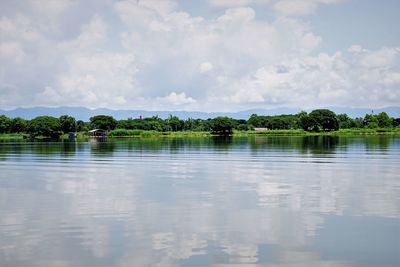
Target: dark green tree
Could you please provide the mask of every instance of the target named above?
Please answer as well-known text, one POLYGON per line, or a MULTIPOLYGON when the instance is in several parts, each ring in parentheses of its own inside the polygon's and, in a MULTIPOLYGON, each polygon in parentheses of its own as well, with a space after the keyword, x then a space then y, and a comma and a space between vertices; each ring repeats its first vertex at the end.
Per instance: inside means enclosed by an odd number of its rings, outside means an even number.
POLYGON ((391 127, 393 123, 393 119, 389 117, 387 113, 386 112, 382 112, 377 115, 376 115, 378 123, 378 127, 383 128, 387 127, 391 127))
POLYGON ((339 123, 336 117, 335 113, 327 109, 316 109, 318 110, 313 110, 312 112, 305 116, 300 117, 300 121, 303 129, 308 131, 312 131, 316 132, 321 131, 327 131, 338 130, 339 128, 339 123))
POLYGON ((174 116, 170 115, 166 122, 171 130, 174 131, 179 131, 183 130, 184 125, 184 121, 179 119, 177 116, 174 116))
POLYGON ((96 128, 106 130, 111 130, 115 129, 117 125, 117 121, 111 116, 102 115, 98 115, 90 118, 90 123, 92 128, 96 128))
POLYGON ((233 133, 233 131, 234 123, 232 119, 228 117, 217 117, 211 120, 211 131, 213 134, 222 135, 229 135, 233 133))
POLYGON ((363 128, 364 126, 363 118, 359 117, 358 117, 353 120, 354 126, 351 128, 363 128))
POLYGON ((9 117, 8 119, 8 117, 4 115, 0 115, 0 133, 4 133, 9 132, 10 128, 10 125, 11 121, 9 117))
POLYGON ((15 133, 22 133, 26 131, 27 129, 27 124, 28 124, 27 120, 26 120, 22 118, 19 117, 11 119, 10 124, 10 132, 15 133))
POLYGON ((78 120, 76 123, 76 127, 78 132, 85 131, 89 130, 87 128, 87 123, 86 123, 83 121, 82 120, 78 120))
POLYGON ((59 118, 59 119, 61 126, 61 128, 64 133, 75 132, 77 127, 75 118, 71 117, 73 116, 64 115, 59 118))
POLYGON ((59 120, 56 118, 49 116, 40 116, 33 119, 28 123, 27 132, 33 137, 40 136, 49 137, 56 138, 54 137, 59 137, 62 133, 61 125, 59 120))
POLYGON ((248 124, 252 125, 254 127, 261 127, 260 124, 261 126, 261 121, 260 117, 256 114, 252 114, 249 119, 248 122, 248 124))
MULTIPOLYGON (((302 129, 306 131, 312 131, 316 123, 313 120, 307 113, 308 112, 302 111, 297 115, 299 119, 299 124, 302 129)), ((318 130, 318 129, 319 128, 315 129, 318 130)))
POLYGON ((363 123, 364 127, 374 129, 379 127, 378 125, 378 121, 377 116, 376 116, 372 114, 367 114, 364 116, 363 123))
POLYGON ((348 129, 354 127, 354 123, 352 119, 346 114, 340 114, 336 116, 338 117, 337 118, 339 123, 339 128, 344 129, 348 129))
POLYGON ((393 127, 397 127, 400 126, 400 118, 394 118, 393 121, 392 125, 393 123, 393 127))

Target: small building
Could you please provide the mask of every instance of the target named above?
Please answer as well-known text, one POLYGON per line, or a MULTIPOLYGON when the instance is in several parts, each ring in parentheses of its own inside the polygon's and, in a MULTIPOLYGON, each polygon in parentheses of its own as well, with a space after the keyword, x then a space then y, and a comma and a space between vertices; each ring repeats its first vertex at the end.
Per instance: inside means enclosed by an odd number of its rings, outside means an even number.
POLYGON ((255 131, 264 131, 269 130, 269 128, 254 128, 255 131))
POLYGON ((90 137, 101 138, 107 137, 106 136, 106 130, 102 129, 95 129, 88 131, 90 137))

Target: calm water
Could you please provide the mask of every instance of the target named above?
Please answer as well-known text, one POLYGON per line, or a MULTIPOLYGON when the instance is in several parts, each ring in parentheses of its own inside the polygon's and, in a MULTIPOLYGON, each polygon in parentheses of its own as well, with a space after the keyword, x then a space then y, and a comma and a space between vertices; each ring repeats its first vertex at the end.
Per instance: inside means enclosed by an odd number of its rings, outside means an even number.
POLYGON ((0 143, 0 266, 182 266, 369 266, 373 267, 400 266, 400 137, 364 137, 348 138, 326 137, 252 137, 227 139, 200 138, 188 139, 135 139, 100 142, 52 143, 0 143))

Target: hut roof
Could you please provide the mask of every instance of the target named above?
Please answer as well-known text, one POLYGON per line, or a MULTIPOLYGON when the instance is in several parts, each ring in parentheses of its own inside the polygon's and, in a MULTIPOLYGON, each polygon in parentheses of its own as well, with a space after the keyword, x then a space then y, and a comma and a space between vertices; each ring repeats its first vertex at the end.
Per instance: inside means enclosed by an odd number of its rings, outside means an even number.
POLYGON ((90 132, 88 133, 101 132, 106 132, 106 130, 102 129, 93 129, 87 132, 90 132))

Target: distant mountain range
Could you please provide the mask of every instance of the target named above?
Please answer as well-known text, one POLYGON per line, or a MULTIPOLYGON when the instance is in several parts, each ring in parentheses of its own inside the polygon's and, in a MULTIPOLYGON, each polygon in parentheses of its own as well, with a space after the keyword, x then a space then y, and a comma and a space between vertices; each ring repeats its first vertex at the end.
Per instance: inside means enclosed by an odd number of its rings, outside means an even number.
MULTIPOLYGON (((49 115, 47 116, 59 117, 66 114, 74 117, 78 120, 88 121, 90 117, 97 115, 110 115, 117 119, 121 119, 145 117, 158 116, 162 118, 166 118, 171 114, 177 116, 182 119, 193 118, 198 118, 202 119, 213 118, 219 116, 226 116, 238 119, 248 119, 252 114, 265 115, 296 114, 303 109, 297 108, 285 108, 263 109, 253 109, 236 112, 209 112, 187 111, 155 111, 133 110, 116 110, 103 108, 95 109, 90 109, 82 107, 33 107, 31 108, 19 108, 12 110, 0 110, 0 113, 12 118, 15 117, 21 117, 26 119, 30 119, 38 116, 49 115)), ((390 117, 400 118, 400 107, 389 107, 377 109, 357 108, 335 107, 326 107, 338 114, 345 113, 352 117, 363 117, 367 114, 372 113, 377 114, 381 112, 386 112, 390 117)))

